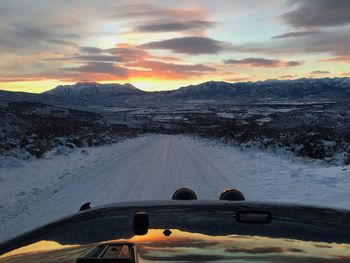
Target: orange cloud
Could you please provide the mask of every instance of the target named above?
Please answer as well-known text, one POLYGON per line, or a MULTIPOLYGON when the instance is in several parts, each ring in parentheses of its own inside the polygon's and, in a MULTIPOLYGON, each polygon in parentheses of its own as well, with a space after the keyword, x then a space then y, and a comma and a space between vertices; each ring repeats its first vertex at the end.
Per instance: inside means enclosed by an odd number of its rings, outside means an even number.
POLYGON ((318 60, 321 62, 334 62, 339 63, 339 62, 343 63, 347 63, 350 64, 350 56, 336 56, 338 57, 334 57, 325 59, 318 60))

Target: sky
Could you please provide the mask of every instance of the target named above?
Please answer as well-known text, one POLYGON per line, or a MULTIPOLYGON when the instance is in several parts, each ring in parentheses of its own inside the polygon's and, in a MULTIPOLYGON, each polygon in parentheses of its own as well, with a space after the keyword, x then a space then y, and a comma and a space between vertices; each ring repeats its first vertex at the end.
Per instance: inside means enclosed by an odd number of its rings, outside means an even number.
POLYGON ((107 0, 1 0, 0 8, 0 90, 21 91, 39 93, 53 88, 58 85, 86 81, 105 83, 130 83, 141 89, 149 91, 176 89, 180 87, 212 80, 232 82, 253 81, 269 79, 293 79, 305 77, 313 78, 350 76, 350 0, 191 0, 163 1, 131 0, 127 1, 107 0))

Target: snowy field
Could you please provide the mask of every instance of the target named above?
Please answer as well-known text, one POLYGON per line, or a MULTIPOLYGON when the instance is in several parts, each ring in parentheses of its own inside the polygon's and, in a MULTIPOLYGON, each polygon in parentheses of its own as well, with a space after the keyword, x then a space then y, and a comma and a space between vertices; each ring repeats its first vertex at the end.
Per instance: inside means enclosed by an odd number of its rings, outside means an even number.
POLYGON ((83 203, 90 201, 95 206, 122 201, 170 199, 172 194, 177 188, 184 187, 192 188, 200 199, 217 199, 224 188, 237 188, 245 194, 247 200, 278 201, 329 206, 350 209, 350 167, 328 167, 323 163, 309 161, 290 156, 279 156, 252 149, 241 150, 230 146, 225 146, 206 141, 183 136, 159 135, 150 135, 126 140, 116 144, 92 148, 78 149, 68 154, 55 156, 53 152, 46 155, 45 159, 25 161, 7 157, 0 157, 0 242, 26 231, 75 212, 83 203))

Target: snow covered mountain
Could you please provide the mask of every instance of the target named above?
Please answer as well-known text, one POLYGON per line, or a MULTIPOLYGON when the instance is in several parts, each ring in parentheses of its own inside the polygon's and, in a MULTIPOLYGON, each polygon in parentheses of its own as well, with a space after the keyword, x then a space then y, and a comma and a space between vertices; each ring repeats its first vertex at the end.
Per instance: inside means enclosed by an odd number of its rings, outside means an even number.
POLYGON ((350 98, 350 78, 333 78, 311 79, 301 78, 303 79, 291 80, 270 80, 254 82, 243 82, 237 83, 217 82, 213 81, 207 82, 197 85, 192 85, 184 87, 170 93, 170 96, 181 98, 196 99, 222 99, 250 101, 269 100, 307 100, 330 99, 340 100, 346 98, 350 98))
POLYGON ((21 92, 14 92, 0 91, 0 100, 38 102, 53 105, 70 107, 79 106, 92 106, 96 105, 111 106, 126 104, 139 104, 146 103, 150 104, 159 103, 183 103, 187 101, 191 102, 196 100, 201 101, 206 101, 232 103, 265 103, 271 101, 288 102, 292 101, 296 102, 339 101, 346 101, 350 100, 350 78, 331 78, 311 79, 303 78, 295 80, 270 80, 254 82, 249 82, 231 83, 219 81, 211 81, 200 84, 183 87, 177 90, 170 91, 148 92, 140 90, 130 84, 102 84, 90 82, 79 82, 73 85, 62 85, 41 94, 33 94, 21 92))
POLYGON ((104 96, 108 97, 112 96, 133 95, 137 95, 144 94, 145 92, 136 88, 132 85, 128 83, 124 84, 101 84, 93 82, 79 82, 73 85, 60 85, 55 88, 43 93, 48 94, 59 96, 68 97, 89 97, 104 96))
POLYGON ((143 97, 147 92, 138 89, 130 84, 102 84, 91 82, 79 82, 73 85, 61 85, 51 90, 38 94, 22 92, 18 92, 0 91, 0 101, 22 101, 42 103, 51 105, 67 107, 74 107, 98 105, 111 106, 126 102, 133 97, 143 97))

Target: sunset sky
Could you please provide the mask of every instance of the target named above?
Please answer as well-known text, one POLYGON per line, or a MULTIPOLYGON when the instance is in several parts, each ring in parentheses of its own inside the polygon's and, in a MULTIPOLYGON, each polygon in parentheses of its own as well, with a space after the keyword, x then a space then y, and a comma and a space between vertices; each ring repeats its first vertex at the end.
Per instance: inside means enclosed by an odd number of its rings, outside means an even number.
POLYGON ((304 77, 335 77, 350 76, 350 1, 346 0, 243 0, 216 0, 139 1, 95 0, 1 0, 0 7, 0 89, 15 91, 40 92, 50 89, 60 84, 68 84, 83 81, 130 83, 141 89, 150 91, 173 89, 210 80, 221 80, 231 82, 273 79, 292 79, 304 77))

